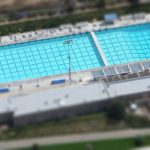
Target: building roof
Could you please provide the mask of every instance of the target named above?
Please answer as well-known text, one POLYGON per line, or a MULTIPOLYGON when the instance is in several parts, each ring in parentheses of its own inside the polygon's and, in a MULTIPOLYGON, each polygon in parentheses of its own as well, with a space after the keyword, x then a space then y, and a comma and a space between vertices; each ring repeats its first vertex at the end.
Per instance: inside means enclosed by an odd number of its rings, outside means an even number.
POLYGON ((35 113, 56 109, 83 104, 94 102, 102 100, 107 100, 107 99, 116 97, 121 96, 125 96, 127 95, 150 91, 149 84, 150 82, 150 78, 142 78, 140 79, 130 80, 119 82, 110 83, 109 86, 103 82, 102 81, 89 83, 85 84, 78 84, 69 86, 46 90, 46 91, 31 94, 27 95, 24 94, 8 98, 4 99, 6 98, 1 99, 0 104, 0 113, 11 112, 9 111, 14 112, 14 116, 20 116, 35 113), (139 85, 141 86, 136 86, 139 85))

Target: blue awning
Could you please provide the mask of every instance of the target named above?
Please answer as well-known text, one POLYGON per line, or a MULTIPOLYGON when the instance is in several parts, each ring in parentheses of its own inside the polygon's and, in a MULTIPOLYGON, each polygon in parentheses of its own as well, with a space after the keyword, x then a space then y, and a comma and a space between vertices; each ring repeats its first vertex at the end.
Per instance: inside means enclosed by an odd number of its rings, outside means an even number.
POLYGON ((104 17, 105 21, 114 21, 118 19, 118 15, 115 13, 108 13, 110 14, 105 14, 104 17))

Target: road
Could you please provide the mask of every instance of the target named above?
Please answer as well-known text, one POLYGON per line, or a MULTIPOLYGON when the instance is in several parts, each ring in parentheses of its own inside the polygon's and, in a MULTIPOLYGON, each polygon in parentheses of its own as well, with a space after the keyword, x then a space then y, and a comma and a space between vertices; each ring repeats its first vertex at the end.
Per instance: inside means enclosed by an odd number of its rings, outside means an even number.
POLYGON ((88 134, 70 135, 65 136, 49 137, 40 138, 26 139, 21 140, 5 141, 1 141, 0 144, 0 150, 6 150, 10 149, 23 148, 32 146, 33 144, 46 145, 60 144, 73 143, 89 141, 104 140, 122 138, 126 138, 138 136, 150 135, 150 128, 148 129, 135 130, 131 129, 130 130, 114 131, 110 132, 92 133, 88 134))

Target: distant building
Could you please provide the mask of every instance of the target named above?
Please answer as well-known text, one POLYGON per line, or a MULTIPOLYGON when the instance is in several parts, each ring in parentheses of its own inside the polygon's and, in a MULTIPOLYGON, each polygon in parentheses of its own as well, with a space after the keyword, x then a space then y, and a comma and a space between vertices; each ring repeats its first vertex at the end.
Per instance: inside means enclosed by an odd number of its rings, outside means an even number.
POLYGON ((38 5, 42 3, 44 4, 45 3, 49 3, 50 2, 51 3, 57 1, 55 0, 14 0, 14 4, 16 4, 13 6, 17 7, 21 7, 19 8, 24 7, 32 6, 37 5, 38 5))
POLYGON ((7 9, 10 10, 7 8, 20 8, 30 6, 37 5, 43 3, 50 3, 48 2, 52 3, 57 1, 55 0, 0 0, 0 3, 1 11, 6 9, 7 11, 7 9))
POLYGON ((0 7, 3 6, 11 6, 14 2, 14 0, 0 0, 0 7))

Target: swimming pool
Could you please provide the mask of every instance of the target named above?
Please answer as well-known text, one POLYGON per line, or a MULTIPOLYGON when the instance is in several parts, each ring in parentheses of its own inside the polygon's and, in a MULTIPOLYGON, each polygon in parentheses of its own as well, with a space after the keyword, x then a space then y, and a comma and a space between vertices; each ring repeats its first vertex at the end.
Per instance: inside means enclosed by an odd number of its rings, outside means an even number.
POLYGON ((52 75, 63 74, 67 73, 69 69, 69 55, 70 57, 71 71, 77 71, 95 68, 100 67, 104 65, 102 60, 96 47, 91 37, 90 33, 86 33, 84 34, 74 35, 50 39, 35 41, 17 44, 5 46, 0 46, 0 83, 12 82, 13 81, 23 80, 43 77, 52 75), (70 43, 65 42, 70 40, 70 43))
MULTIPOLYGON (((98 50, 90 33, 83 33, 85 34, 80 34, 49 39, 34 41, 23 43, 4 46, 0 46, 0 83, 6 83, 20 80, 24 80, 37 78, 55 75, 69 73, 69 65, 72 72, 76 72, 78 71, 92 69, 104 66, 103 58, 101 58, 99 50, 98 50)), ((138 61, 146 60, 150 59, 150 23, 145 23, 147 24, 142 24, 124 27, 116 28, 94 32, 98 41, 102 51, 109 65, 121 64, 126 63, 138 61)))
POLYGON ((146 60, 150 59, 150 24, 148 23, 146 24, 142 24, 124 27, 110 29, 108 30, 99 31, 95 32, 96 35, 104 54, 109 65, 120 64, 138 61, 146 60))

